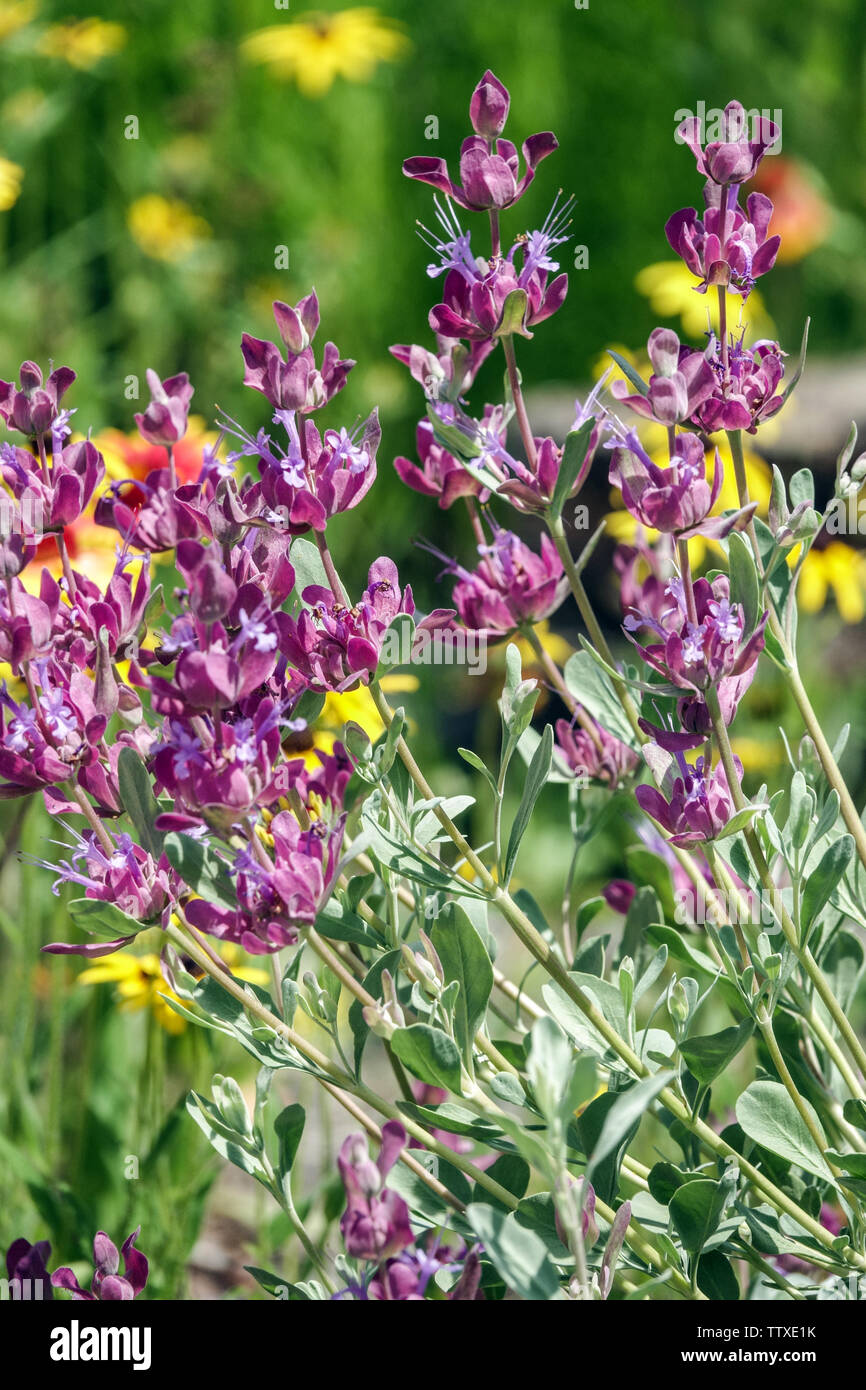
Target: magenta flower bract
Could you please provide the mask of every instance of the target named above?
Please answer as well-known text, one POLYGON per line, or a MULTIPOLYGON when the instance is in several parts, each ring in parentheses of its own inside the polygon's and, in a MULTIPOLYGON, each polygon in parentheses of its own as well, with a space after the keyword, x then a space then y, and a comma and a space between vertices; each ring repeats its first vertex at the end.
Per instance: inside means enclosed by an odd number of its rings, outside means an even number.
POLYGON ((709 514, 717 501, 723 480, 723 467, 717 449, 714 456, 714 472, 712 485, 707 481, 705 449, 700 439, 690 434, 679 434, 675 441, 669 465, 661 468, 645 451, 636 434, 632 430, 626 437, 625 444, 613 449, 609 473, 610 484, 620 488, 625 506, 642 525, 684 539, 697 534, 721 537, 744 525, 754 510, 754 504, 743 511, 727 517, 710 518, 709 514))
MULTIPOLYGON (((548 509, 559 477, 564 451, 551 437, 535 439, 535 458, 533 467, 509 456, 502 457, 501 461, 515 475, 499 485, 496 496, 506 497, 519 511, 543 515, 548 509)), ((580 430, 589 420, 593 421, 582 460, 564 501, 572 499, 579 494, 587 478, 603 429, 609 427, 604 411, 598 404, 598 397, 607 379, 603 376, 584 402, 576 401, 576 415, 570 433, 580 430)))
POLYGON ((502 82, 488 69, 474 90, 470 103, 470 119, 474 132, 488 140, 494 139, 501 134, 507 119, 510 103, 510 95, 502 82))
POLYGON ((26 361, 21 364, 19 375, 20 387, 16 388, 14 384, 0 380, 0 415, 5 420, 8 427, 31 436, 43 434, 50 430, 60 411, 60 400, 76 378, 75 372, 69 366, 54 369, 44 383, 42 372, 36 362, 26 361))
POLYGON ((140 1232, 140 1226, 128 1236, 121 1249, 124 1262, 124 1275, 118 1274, 120 1257, 116 1247, 105 1232, 99 1231, 94 1238, 93 1246, 95 1270, 89 1291, 81 1288, 72 1270, 67 1267, 60 1268, 50 1276, 53 1287, 65 1289, 72 1293, 73 1301, 131 1301, 145 1288, 148 1275, 148 1260, 134 1246, 140 1232))
POLYGON ((624 380, 614 380, 610 389, 614 397, 645 418, 670 426, 688 419, 712 393, 717 383, 716 375, 705 354, 680 345, 677 335, 672 330, 657 328, 649 335, 648 352, 654 371, 650 378, 647 396, 628 394, 629 386, 624 380))
POLYGON ((748 197, 745 214, 738 205, 734 188, 723 194, 717 183, 708 182, 704 191, 706 209, 702 221, 692 207, 678 211, 667 222, 665 232, 670 245, 701 282, 695 289, 702 293, 711 285, 727 286, 747 299, 757 279, 773 268, 781 241, 779 235, 767 237, 773 206, 770 199, 760 193, 753 193, 748 197), (729 193, 735 194, 732 205, 729 193))
POLYGON ((250 851, 242 851, 235 860, 238 907, 234 909, 194 899, 187 906, 187 915, 194 926, 220 939, 235 942, 250 954, 258 955, 272 953, 297 942, 300 928, 313 925, 330 892, 337 872, 344 820, 340 817, 331 828, 318 821, 304 832, 292 813, 280 812, 270 823, 268 829, 274 840, 274 865, 269 869, 250 851))
POLYGON ((462 343, 458 340, 439 336, 437 340, 438 354, 418 345, 393 345, 388 350, 399 362, 408 367, 411 375, 423 388, 427 397, 457 399, 470 389, 481 366, 497 345, 493 339, 462 343))
POLYGON ((89 440, 62 447, 68 431, 68 426, 54 431, 54 449, 50 460, 44 468, 28 450, 5 443, 0 446, 0 472, 4 481, 21 504, 23 512, 39 530, 60 530, 76 521, 87 506, 105 473, 104 458, 89 440))
POLYGON ((9 1284, 8 1297, 14 1300, 28 1299, 50 1300, 54 1296, 50 1277, 47 1271, 47 1263, 51 1253, 51 1244, 47 1241, 40 1241, 32 1244, 23 1237, 13 1241, 6 1253, 6 1265, 9 1284))
POLYGON ((99 498, 94 515, 97 524, 116 529, 127 544, 137 549, 157 553, 175 549, 181 539, 198 537, 204 528, 191 508, 183 505, 184 498, 192 502, 200 498, 199 484, 189 484, 176 489, 172 487, 170 471, 167 467, 150 471, 145 480, 126 480, 112 483, 108 491, 99 498))
MULTIPOLYGON (((661 790, 641 784, 635 794, 642 809, 670 834, 672 843, 682 845, 714 839, 722 832, 734 813, 735 807, 733 795, 722 766, 711 769, 703 757, 699 757, 693 766, 687 762, 682 752, 671 754, 651 744, 646 751, 652 760, 654 773, 660 773, 661 790)), ((735 760, 738 778, 742 778, 742 766, 735 760)))
MULTIPOLYGON (((69 859, 55 866, 46 861, 34 861, 43 867, 58 872, 51 890, 57 895, 64 884, 73 884, 82 887, 86 898, 115 904, 122 912, 146 925, 166 924, 181 884, 163 855, 157 862, 126 833, 114 836, 114 847, 110 856, 94 832, 81 835, 69 827, 78 842, 69 859)), ((112 940, 86 944, 50 943, 40 949, 51 954, 74 954, 89 958, 98 958, 123 947, 132 939, 129 934, 112 940)))
POLYGON ((142 436, 149 444, 171 448, 186 434, 190 403, 195 390, 190 384, 188 374, 184 372, 163 380, 151 369, 147 369, 146 378, 152 399, 145 412, 136 414, 134 418, 142 436))
POLYGON ((398 1121, 388 1121, 382 1128, 382 1139, 379 1153, 375 1163, 370 1157, 367 1139, 363 1134, 350 1135, 344 1142, 338 1156, 338 1166, 347 1195, 347 1207, 341 1219, 340 1227, 348 1254, 359 1259, 381 1262, 398 1254, 413 1242, 408 1207, 401 1196, 384 1186, 384 1181, 406 1144, 407 1134, 398 1121))
POLYGON ((499 138, 508 113, 510 98, 505 86, 488 69, 475 89, 470 106, 470 119, 476 133, 463 141, 460 154, 460 184, 453 182, 449 176, 447 162, 442 158, 422 156, 407 159, 402 166, 406 176, 430 185, 451 198, 460 206, 472 210, 504 209, 516 203, 531 183, 539 163, 559 146, 552 132, 545 132, 528 137, 522 147, 525 170, 521 176, 519 152, 511 141, 499 138))
POLYGON ((635 884, 628 880, 614 879, 609 882, 602 891, 602 896, 609 907, 614 911, 623 916, 627 915, 635 896, 637 889, 635 884))
POLYGON ((416 438, 420 467, 401 455, 393 461, 400 480, 415 491, 429 497, 436 497, 441 508, 446 509, 463 496, 477 496, 485 500, 490 494, 477 479, 451 454, 441 445, 436 442, 431 422, 426 419, 419 422, 416 432, 416 438))
POLYGON ((319 322, 318 302, 314 290, 293 309, 277 300, 273 306, 275 319, 284 344, 285 356, 273 342, 255 338, 245 332, 242 336, 242 352, 246 366, 244 384, 262 393, 276 409, 309 412, 320 408, 342 389, 355 361, 341 358, 334 343, 326 342, 320 367, 317 367, 311 343, 319 322))
POLYGON ((586 777, 603 783, 615 789, 636 771, 639 761, 638 754, 593 720, 593 726, 596 738, 573 720, 559 719, 555 725, 556 742, 557 748, 571 771, 578 777, 586 777))
POLYGON ((253 716, 215 723, 202 713, 194 723, 182 718, 169 718, 164 738, 155 751, 152 765, 158 792, 165 790, 175 802, 175 810, 162 813, 157 822, 165 830, 192 828, 209 819, 227 827, 233 825, 258 805, 268 805, 278 798, 273 779, 281 748, 281 713, 269 696, 258 702, 253 716))
POLYGON ((81 780, 89 766, 97 764, 97 748, 105 731, 110 713, 102 704, 98 687, 84 672, 73 669, 70 675, 57 665, 39 662, 37 709, 14 700, 2 686, 0 693, 0 799, 6 799, 57 786, 77 776, 81 780))
POLYGON ((777 125, 762 115, 758 116, 753 140, 749 138, 750 116, 739 102, 731 101, 725 108, 719 132, 722 138, 714 140, 704 146, 703 124, 699 118, 691 117, 681 123, 676 133, 679 139, 690 147, 695 157, 699 173, 719 185, 737 184, 752 178, 762 159, 778 140, 780 132, 777 125))
POLYGON ((716 390, 698 406, 693 415, 693 423, 708 433, 723 429, 728 430, 744 429, 755 434, 760 423, 776 414, 784 404, 784 394, 775 394, 784 374, 783 354, 777 343, 770 341, 757 342, 751 349, 745 349, 742 338, 730 346, 727 374, 722 372, 720 356, 714 355, 720 380, 716 390))
POLYGON ((483 557, 475 570, 470 571, 454 562, 446 561, 449 570, 457 576, 452 596, 459 615, 467 627, 495 635, 504 635, 525 622, 538 622, 550 616, 562 603, 568 590, 568 580, 553 542, 546 533, 542 535, 540 554, 533 550, 513 532, 497 529, 490 546, 478 548, 483 557))
MULTIPOLYGON (((313 689, 320 691, 342 691, 370 681, 375 673, 385 632, 399 613, 414 614, 415 607, 410 586, 401 591, 396 565, 385 556, 371 564, 368 574, 368 586, 358 603, 351 610, 323 586, 310 586, 302 592, 306 606, 296 619, 286 614, 279 615, 281 650, 291 663, 305 678, 313 689)), ((451 625, 453 610, 435 610, 418 624, 418 631, 429 631, 451 625)))
POLYGON ((509 296, 516 291, 523 291, 527 299, 520 328, 525 336, 532 336, 526 330, 548 318, 560 308, 566 297, 568 282, 566 274, 560 275, 548 286, 546 272, 537 270, 528 274, 517 270, 509 259, 500 262, 471 282, 458 271, 449 271, 444 284, 442 302, 430 310, 429 319, 430 327, 439 335, 472 340, 486 340, 498 337, 501 331, 512 332, 514 328, 504 323, 504 309, 509 296))
POLYGON ((644 659, 668 680, 686 691, 700 693, 725 678, 741 676, 753 666, 764 646, 764 631, 769 614, 764 613, 753 632, 747 637, 744 630, 745 621, 741 605, 730 603, 728 577, 720 576, 711 582, 704 578, 698 579, 693 586, 697 623, 691 623, 681 580, 672 581, 668 589, 674 600, 675 611, 664 625, 644 615, 625 618, 625 630, 644 659), (660 643, 642 646, 630 635, 642 627, 651 628, 661 638, 660 643))

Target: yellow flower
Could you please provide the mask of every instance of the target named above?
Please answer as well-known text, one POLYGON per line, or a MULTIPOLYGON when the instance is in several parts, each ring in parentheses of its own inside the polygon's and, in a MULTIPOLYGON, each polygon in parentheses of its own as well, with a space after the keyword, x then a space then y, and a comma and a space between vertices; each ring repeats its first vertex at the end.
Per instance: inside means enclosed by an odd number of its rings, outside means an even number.
POLYGON ((35 17, 37 6, 34 0, 0 0, 0 41, 4 40, 25 26, 35 17))
POLYGON ((772 771, 785 761, 784 747, 779 739, 754 738, 746 736, 734 736, 731 741, 733 750, 747 772, 755 772, 760 773, 772 771))
POLYGON ((127 223, 133 238, 144 253, 154 259, 175 263, 182 261, 211 233, 210 225, 181 200, 168 199, 158 194, 148 194, 134 201, 127 210, 127 223))
MULTIPOLYGON (((116 953, 83 970, 78 977, 78 982, 84 984, 112 983, 116 985, 120 1009, 124 1011, 151 1010, 157 1023, 174 1036, 183 1033, 187 1021, 170 1007, 169 999, 181 1002, 162 976, 159 957, 155 952, 138 956, 130 953, 116 953)), ((269 977, 264 970, 234 964, 242 959, 241 951, 232 943, 222 943, 219 953, 230 967, 234 976, 252 983, 267 985, 269 977)))
POLYGON ((0 113, 0 123, 30 132, 39 133, 42 127, 51 120, 51 100, 41 88, 33 86, 20 89, 4 101, 0 113))
POLYGON ((4 685, 13 699, 19 702, 27 698, 27 690, 25 682, 21 676, 17 676, 13 673, 11 665, 5 662, 0 662, 0 686, 4 685))
POLYGON ((108 957, 79 973, 78 982, 84 984, 115 983, 122 1011, 151 1010, 156 1021, 169 1033, 180 1034, 186 1026, 185 1020, 170 1007, 168 999, 178 999, 162 976, 158 954, 150 953, 146 955, 116 954, 108 957))
POLYGON ((45 29, 39 40, 38 51, 45 56, 60 59, 80 70, 88 70, 94 67, 101 59, 118 51, 126 42, 126 32, 122 25, 95 17, 86 18, 52 25, 45 29))
POLYGON ((392 20, 381 17, 375 8, 361 7, 330 13, 309 12, 286 24, 267 27, 248 36, 242 43, 242 52, 248 61, 269 66, 275 78, 295 81, 303 95, 320 98, 328 92, 338 76, 357 82, 368 82, 380 62, 397 60, 408 48, 408 41, 399 27, 392 20))
POLYGON ((11 208, 18 200, 24 175, 24 169, 19 165, 0 156, 0 211, 5 211, 11 208))
MULTIPOLYGON (((682 261, 666 261, 652 264, 640 271, 635 281, 636 289, 648 299, 653 310, 663 318, 680 318, 684 331, 689 337, 698 338, 707 331, 708 323, 718 332, 719 324, 718 295, 714 292, 700 294, 695 291, 697 280, 682 261)), ((773 326, 759 293, 753 290, 745 306, 739 295, 727 294, 727 323, 729 331, 735 330, 742 320, 749 325, 750 337, 771 337, 773 326)))
MULTIPOLYGON (((835 540, 822 549, 812 549, 804 561, 798 587, 798 599, 801 610, 810 613, 818 612, 824 607, 831 592, 835 600, 839 615, 846 624, 858 624, 866 615, 866 555, 841 541, 835 540)), ((789 564, 795 564, 801 548, 797 547, 788 555, 789 564)))
MULTIPOLYGON (((331 753, 336 742, 342 738, 344 725, 350 721, 360 726, 373 743, 383 732, 384 726, 367 687, 359 686, 356 690, 342 693, 328 692, 321 712, 312 731, 313 745, 302 754, 308 767, 315 768, 321 766, 315 750, 331 753)), ((411 673, 387 675, 381 682, 383 692, 390 695, 417 691, 419 684, 418 678, 411 673)))

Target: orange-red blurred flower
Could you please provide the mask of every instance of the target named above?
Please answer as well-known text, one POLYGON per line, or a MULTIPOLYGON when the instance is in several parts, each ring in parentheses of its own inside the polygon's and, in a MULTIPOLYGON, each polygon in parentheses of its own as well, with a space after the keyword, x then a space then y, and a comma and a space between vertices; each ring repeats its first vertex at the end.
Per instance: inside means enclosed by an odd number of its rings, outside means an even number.
POLYGON ((770 197, 774 205, 772 228, 782 239, 777 262, 793 263, 801 259, 824 241, 828 235, 832 218, 832 209, 816 187, 815 179, 808 167, 793 159, 780 155, 764 162, 755 181, 755 187, 770 197))

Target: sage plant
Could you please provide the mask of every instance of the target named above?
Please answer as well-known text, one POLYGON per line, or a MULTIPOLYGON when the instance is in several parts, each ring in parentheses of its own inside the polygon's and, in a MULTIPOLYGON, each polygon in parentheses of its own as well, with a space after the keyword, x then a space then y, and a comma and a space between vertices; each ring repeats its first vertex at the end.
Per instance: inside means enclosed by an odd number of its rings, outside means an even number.
MULTIPOLYGON (((302 1278, 254 1269, 267 1293, 299 1300, 398 1300, 815 1299, 866 1270, 866 1050, 849 1016, 863 957, 866 832, 798 671, 797 578, 824 520, 808 469, 786 480, 776 467, 767 519, 750 496, 741 439, 783 408, 801 373, 778 344, 749 339, 748 295, 777 258, 770 199, 746 189, 776 137, 731 101, 720 141, 684 123, 706 209, 675 212, 663 231, 718 314, 703 343, 688 345, 663 326, 649 336, 650 379, 622 360, 582 404, 564 440, 539 434, 529 419, 522 374, 535 332, 566 304, 567 275, 559 270, 574 205, 560 196, 538 216, 554 135, 506 138, 511 97, 490 71, 473 92, 456 181, 443 158, 410 157, 403 170, 417 185, 434 298, 425 342, 390 349, 424 392, 416 459, 396 458, 398 478, 421 498, 465 517, 464 553, 442 556, 443 607, 422 614, 389 556, 372 557, 365 589, 350 593, 329 545, 332 517, 371 503, 383 440, 376 409, 355 427, 331 422, 352 363, 321 337, 317 295, 273 306, 279 343, 243 335, 244 381, 260 398, 257 433, 222 415, 218 446, 204 450, 197 478, 179 484, 171 451, 186 432, 192 389, 186 374, 146 374, 152 399, 135 420, 145 440, 166 450, 165 467, 106 489, 98 449, 71 434, 72 371, 22 364, 17 383, 0 383, 0 409, 16 440, 0 446, 3 481, 20 511, 34 501, 62 559, 62 579, 35 573, 35 536, 13 530, 3 538, 0 643, 11 673, 0 694, 0 795, 42 795, 65 845, 54 868, 69 927, 46 951, 99 957, 156 935, 173 1006, 193 1022, 227 1035, 259 1070, 252 1110, 237 1079, 219 1074, 187 1107, 218 1153, 266 1187, 296 1233, 302 1278), (432 785, 412 749, 412 714, 389 703, 387 678, 434 633, 443 644, 478 636, 501 656, 499 760, 461 747, 466 795, 432 785), (784 671, 805 727, 782 788, 748 797, 730 734, 761 662, 784 671), (297 1099, 279 1109, 269 1096, 300 1084, 321 1086, 352 1123, 337 1162, 346 1200, 338 1231, 299 1211, 295 1156, 316 1143, 297 1099), (583 579, 604 527, 582 537, 573 503, 592 471, 619 491, 637 538, 612 556, 622 600, 622 636, 609 645, 583 579), (553 917, 520 880, 541 813, 567 802, 574 859, 553 917), (117 565, 105 591, 71 563, 63 534, 96 495, 95 519, 117 533, 117 565), (326 699, 364 688, 380 719, 378 737, 348 720, 332 750, 303 758, 326 699), (629 871, 588 897, 579 869, 613 824, 629 871), (222 941, 271 960, 273 988, 243 982, 220 956, 222 941), (551 653, 545 624, 557 615, 581 627, 580 645, 563 664, 551 653), (504 398, 481 401, 478 373, 494 357, 504 369, 504 398), (725 455, 737 481, 737 506, 719 512, 725 455), (694 540, 711 542, 712 569, 693 573, 694 540), (715 1097, 739 1088, 733 1115, 715 1097)), ((147 1269, 129 1237, 123 1277, 114 1245, 100 1232, 90 1294, 64 1268, 50 1282, 77 1298, 134 1296, 147 1269)), ((835 501, 855 495, 865 474, 853 431, 840 455, 835 501)), ((10 1253, 10 1276, 45 1279, 46 1245, 18 1241, 10 1253)))

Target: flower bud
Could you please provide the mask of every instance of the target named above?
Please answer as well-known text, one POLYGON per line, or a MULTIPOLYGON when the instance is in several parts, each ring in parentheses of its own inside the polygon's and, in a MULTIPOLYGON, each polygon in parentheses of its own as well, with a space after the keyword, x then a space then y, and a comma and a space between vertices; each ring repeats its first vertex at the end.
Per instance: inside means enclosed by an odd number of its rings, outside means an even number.
POLYGON ((488 69, 474 90, 470 104, 470 119, 475 133, 487 139, 493 139, 500 135, 505 125, 511 100, 508 91, 492 72, 488 69))
POLYGON ((685 988, 681 981, 675 981, 671 986, 668 996, 668 1010, 675 1025, 679 1028, 685 1027, 688 1021, 691 1012, 685 988))

